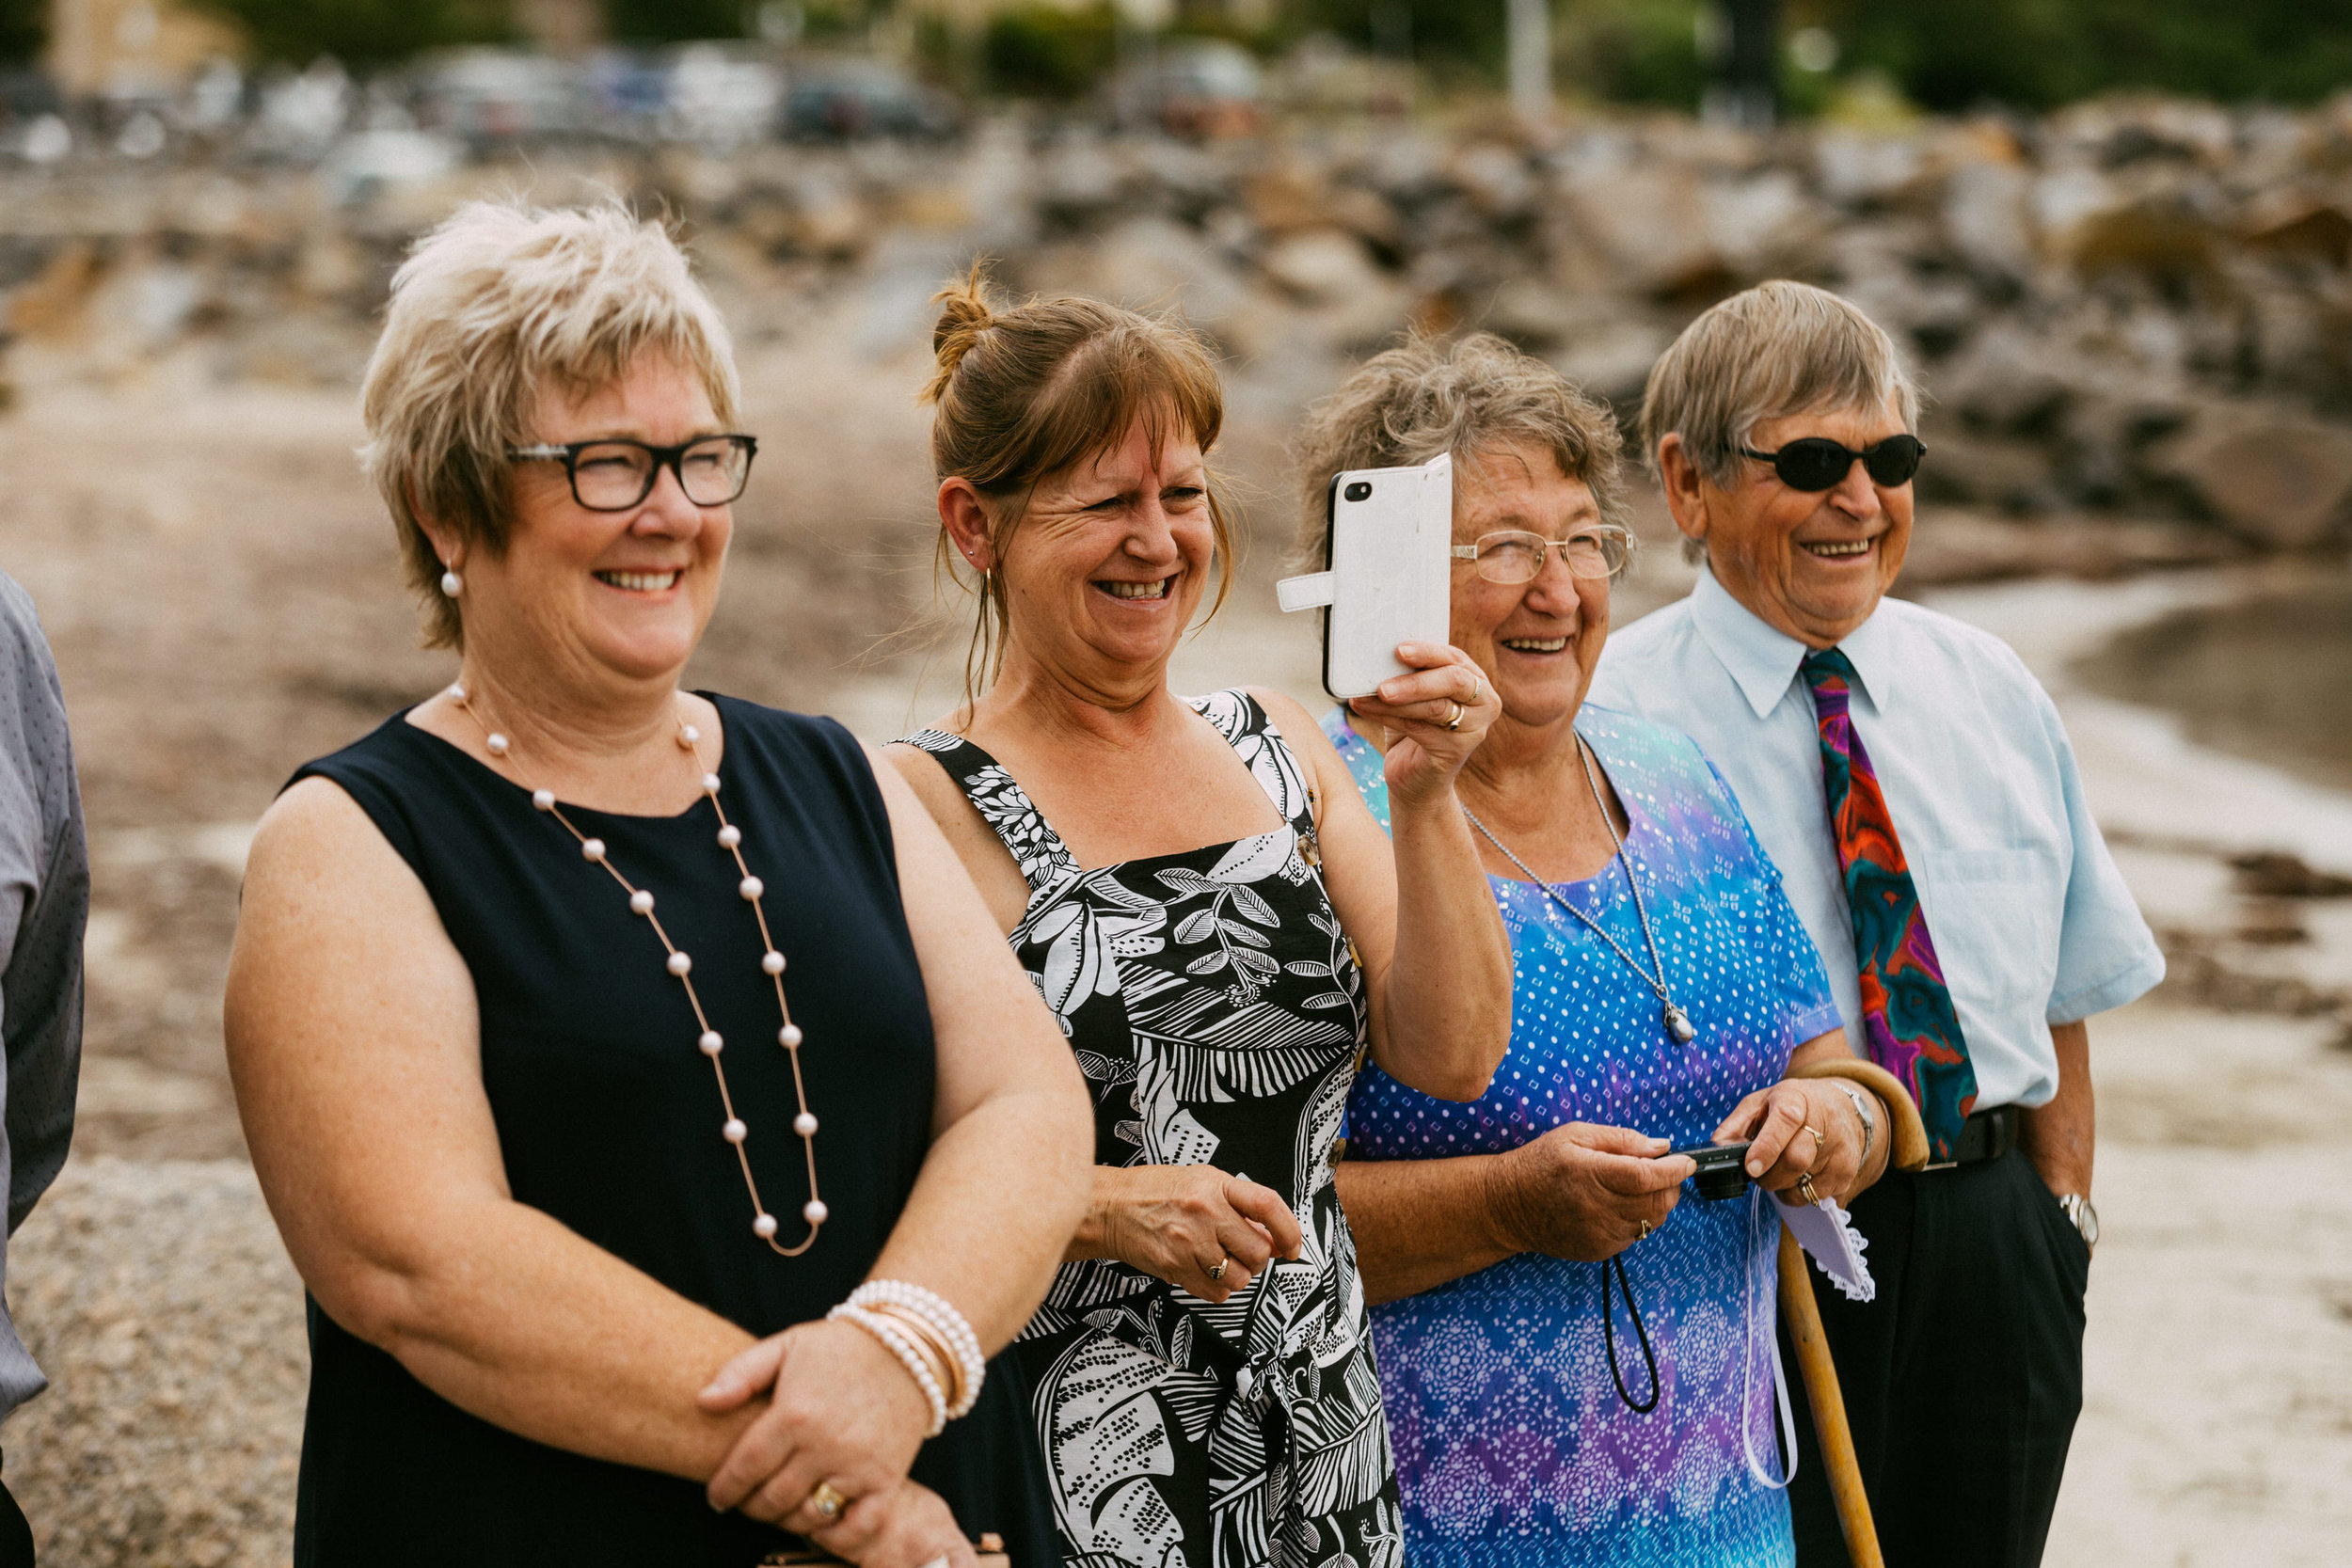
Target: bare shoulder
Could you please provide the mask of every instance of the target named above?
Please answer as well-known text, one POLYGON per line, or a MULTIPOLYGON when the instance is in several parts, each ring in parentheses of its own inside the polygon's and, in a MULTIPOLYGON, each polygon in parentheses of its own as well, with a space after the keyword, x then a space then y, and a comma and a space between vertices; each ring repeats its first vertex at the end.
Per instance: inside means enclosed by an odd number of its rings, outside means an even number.
POLYGON ((1248 687, 1241 689, 1263 708, 1295 755, 1303 761, 1327 789, 1335 791, 1350 779, 1345 766, 1318 721, 1302 704, 1285 692, 1269 688, 1248 687))
POLYGON ((340 865, 354 870, 382 869, 386 863, 407 869, 364 810, 339 784, 314 774, 283 790, 261 818, 247 857, 246 878, 249 894, 258 880, 262 883, 340 865))
POLYGON ((943 827, 968 814, 977 818, 969 802, 934 754, 907 742, 898 741, 879 748, 867 746, 868 754, 886 761, 890 770, 943 827))
POLYGON ((1319 721, 1305 705, 1286 692, 1272 688, 1246 687, 1241 690, 1259 704, 1295 750, 1306 750, 1317 746, 1329 751, 1329 742, 1324 735, 1319 721))

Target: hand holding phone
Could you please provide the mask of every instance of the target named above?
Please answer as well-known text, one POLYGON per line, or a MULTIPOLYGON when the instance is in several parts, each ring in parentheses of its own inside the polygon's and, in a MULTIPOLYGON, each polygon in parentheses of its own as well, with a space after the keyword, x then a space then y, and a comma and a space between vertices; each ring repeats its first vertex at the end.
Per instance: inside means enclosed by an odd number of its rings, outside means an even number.
POLYGON ((1382 682, 1408 672, 1395 655, 1400 643, 1416 642, 1443 646, 1450 641, 1450 546, 1452 539, 1452 467, 1450 455, 1414 467, 1343 471, 1332 478, 1327 493, 1326 571, 1278 583, 1278 597, 1284 611, 1326 606, 1324 683, 1327 692, 1342 701, 1374 694, 1382 682))

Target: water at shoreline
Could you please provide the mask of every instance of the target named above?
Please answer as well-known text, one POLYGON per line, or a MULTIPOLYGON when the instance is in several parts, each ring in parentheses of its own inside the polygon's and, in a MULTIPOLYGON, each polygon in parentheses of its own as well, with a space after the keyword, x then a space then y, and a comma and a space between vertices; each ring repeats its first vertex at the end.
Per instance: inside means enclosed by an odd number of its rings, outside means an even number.
POLYGON ((2329 567, 2307 587, 2259 593, 2233 603, 2180 610, 2127 630, 2074 664, 2072 673, 2094 692, 2178 714, 2191 738, 2216 749, 2272 765, 2314 784, 2352 790, 2352 578, 2329 567))

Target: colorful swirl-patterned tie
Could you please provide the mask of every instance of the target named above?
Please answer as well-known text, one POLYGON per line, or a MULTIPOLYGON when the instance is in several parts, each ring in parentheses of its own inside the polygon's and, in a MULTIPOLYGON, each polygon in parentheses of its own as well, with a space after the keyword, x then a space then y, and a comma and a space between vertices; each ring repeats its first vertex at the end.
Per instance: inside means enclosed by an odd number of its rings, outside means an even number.
POLYGON ((1935 1162, 1947 1160, 1978 1096, 1977 1079, 1911 874, 1870 759, 1850 719, 1853 667, 1840 650, 1812 652, 1802 664, 1816 708, 1830 823, 1839 855, 1859 963, 1861 1000, 1870 1057, 1907 1085, 1920 1110, 1935 1162))

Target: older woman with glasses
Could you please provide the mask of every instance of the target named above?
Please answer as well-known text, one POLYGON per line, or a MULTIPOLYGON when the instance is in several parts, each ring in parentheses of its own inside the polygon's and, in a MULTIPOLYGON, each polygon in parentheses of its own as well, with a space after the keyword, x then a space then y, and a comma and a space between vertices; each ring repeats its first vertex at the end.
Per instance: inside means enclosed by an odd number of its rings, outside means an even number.
MULTIPOLYGON (((1486 1095, 1466 1105, 1435 1100, 1372 1067, 1355 1086, 1340 1193, 1358 1240, 1403 1494, 1408 1560, 1421 1568, 1602 1563, 1786 1565, 1792 1557, 1772 1419, 1775 1217, 1760 1201, 1677 1201, 1694 1162, 1672 1150, 1720 1139, 1754 1139, 1745 1166, 1768 1189, 1842 1198, 1883 1165, 1885 1113, 1864 1090, 1783 1078, 1791 1066, 1846 1049, 1821 966, 1728 788, 1683 735, 1582 702, 1609 628, 1610 584, 1629 555, 1614 421, 1546 366, 1489 336, 1445 346, 1419 341, 1377 356, 1311 414, 1299 447, 1316 555, 1329 473, 1453 456, 1456 474, 1452 640, 1490 674, 1503 708, 1458 787, 1513 943, 1517 968, 1511 1047, 1486 1095)), ((1387 820, 1386 727, 1378 719, 1335 710, 1324 724, 1376 817, 1387 820)))
POLYGON ((550 214, 476 204, 424 240, 398 275, 364 394, 369 456, 437 643, 458 651, 459 680, 299 774, 263 818, 250 858, 227 995, 227 1044, 255 1167, 310 1297, 311 1369, 293 1556, 298 1564, 755 1564, 789 1544, 778 1522, 869 1568, 972 1563, 970 1535, 993 1530, 1027 1568, 1053 1562, 1053 1533, 1017 1381, 988 1376, 984 1360, 1034 1308, 1079 1214, 1088 1133, 1080 1078, 948 846, 907 787, 836 725, 678 687, 716 601, 754 441, 737 431, 738 385, 723 326, 669 237, 614 209, 550 214))

